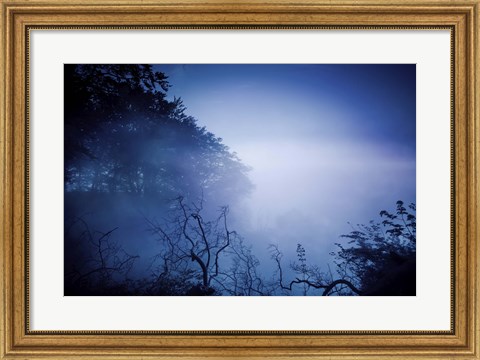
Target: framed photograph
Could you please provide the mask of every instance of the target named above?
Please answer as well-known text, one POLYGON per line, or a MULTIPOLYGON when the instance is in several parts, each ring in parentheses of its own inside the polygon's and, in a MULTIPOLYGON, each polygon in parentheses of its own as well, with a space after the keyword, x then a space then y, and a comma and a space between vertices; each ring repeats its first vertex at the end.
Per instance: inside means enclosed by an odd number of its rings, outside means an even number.
POLYGON ((26 358, 274 358, 479 358, 478 304, 479 172, 478 53, 478 0, 461 2, 323 1, 206 2, 174 1, 1 1, 2 11, 1 164, 2 237, 1 248, 1 359, 26 358))

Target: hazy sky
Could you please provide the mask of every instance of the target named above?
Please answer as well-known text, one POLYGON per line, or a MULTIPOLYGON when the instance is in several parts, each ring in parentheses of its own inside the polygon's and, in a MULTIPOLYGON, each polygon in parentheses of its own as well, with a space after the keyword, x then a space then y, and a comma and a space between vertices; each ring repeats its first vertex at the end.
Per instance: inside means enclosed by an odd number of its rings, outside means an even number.
POLYGON ((295 252, 297 242, 305 246, 309 260, 322 266, 339 235, 350 232, 349 224, 365 223, 377 217, 381 209, 394 210, 396 200, 415 203, 415 166, 416 122, 415 112, 416 86, 415 65, 157 65, 155 69, 167 73, 171 86, 169 97, 182 97, 188 113, 198 119, 198 123, 221 138, 251 169, 250 178, 256 188, 237 213, 237 230, 254 243, 260 253, 270 243, 278 244, 286 252, 295 252))

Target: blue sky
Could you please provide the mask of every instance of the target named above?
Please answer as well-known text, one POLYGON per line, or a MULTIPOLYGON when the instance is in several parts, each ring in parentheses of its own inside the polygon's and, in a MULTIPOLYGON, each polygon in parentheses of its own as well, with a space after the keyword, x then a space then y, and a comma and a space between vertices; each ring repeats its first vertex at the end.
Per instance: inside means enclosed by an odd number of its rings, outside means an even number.
POLYGON ((318 266, 327 261, 328 253, 333 250, 339 236, 352 230, 348 223, 366 223, 377 216, 381 209, 393 210, 396 201, 415 202, 416 104, 416 69, 414 64, 368 65, 233 65, 155 65, 156 70, 166 72, 172 86, 169 91, 169 97, 182 97, 188 113, 198 119, 198 123, 221 138, 252 169, 250 177, 256 188, 237 210, 236 226, 246 239, 252 239, 260 252, 269 243, 276 243, 287 252, 295 250, 297 243, 302 243, 311 257, 316 257, 318 266))

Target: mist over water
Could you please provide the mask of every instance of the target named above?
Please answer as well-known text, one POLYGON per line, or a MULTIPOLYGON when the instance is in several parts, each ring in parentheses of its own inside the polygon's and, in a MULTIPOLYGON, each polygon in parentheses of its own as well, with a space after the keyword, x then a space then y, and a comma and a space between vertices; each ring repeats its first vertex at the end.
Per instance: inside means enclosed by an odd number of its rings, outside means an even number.
MULTIPOLYGON (((220 219, 223 206, 228 206, 228 231, 222 228, 222 220, 205 228, 214 235, 215 226, 223 230, 216 233, 219 250, 227 232, 232 231, 259 260, 258 273, 268 279, 279 274, 269 246, 274 243, 283 254, 284 278, 295 279, 289 264, 299 260, 298 243, 304 247, 307 264, 318 266, 321 271, 335 273, 336 269, 331 253, 338 250, 336 243, 348 243, 339 237, 356 229, 356 224, 368 224, 370 220, 382 221, 380 210, 395 211, 396 202, 416 203, 415 65, 194 65, 152 65, 153 71, 164 73, 170 86, 161 101, 175 103, 181 97, 184 109, 178 123, 193 123, 185 128, 167 121, 159 133, 140 132, 143 123, 154 120, 150 112, 128 114, 135 118, 112 130, 112 119, 102 123, 102 138, 87 141, 87 150, 102 149, 109 136, 116 138, 124 131, 125 135, 111 144, 117 160, 99 165, 98 156, 75 155, 65 187, 65 225, 74 235, 66 237, 65 268, 82 273, 77 263, 92 261, 92 252, 111 249, 116 265, 128 260, 124 255, 137 256, 128 271, 129 281, 161 275, 165 267, 158 255, 165 246, 165 235, 157 230, 171 228, 175 236, 182 236, 181 226, 172 226, 172 219, 178 216, 178 195, 196 214, 195 206, 201 206, 202 220, 220 219), (213 144, 214 150, 190 141, 198 136, 195 126, 210 134, 204 144, 213 144), (113 230, 109 237, 113 245, 99 245, 105 233, 113 230), (123 164, 139 164, 124 173, 123 164), (85 224, 89 224, 89 234, 85 235, 85 224)), ((196 228, 193 233, 201 241, 201 232, 196 228)), ((206 252, 199 250, 198 255, 206 260, 206 252)), ((181 250, 188 259, 191 250, 181 250)), ((292 295, 302 295, 299 289, 292 295)), ((286 295, 280 291, 274 295, 286 295)))

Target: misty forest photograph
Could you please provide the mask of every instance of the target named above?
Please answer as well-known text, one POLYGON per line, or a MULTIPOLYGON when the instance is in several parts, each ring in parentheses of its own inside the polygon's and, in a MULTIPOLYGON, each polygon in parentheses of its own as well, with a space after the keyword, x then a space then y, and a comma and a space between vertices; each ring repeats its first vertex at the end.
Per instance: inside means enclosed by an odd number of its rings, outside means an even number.
POLYGON ((416 64, 65 64, 64 69, 64 296, 416 296, 416 64))

